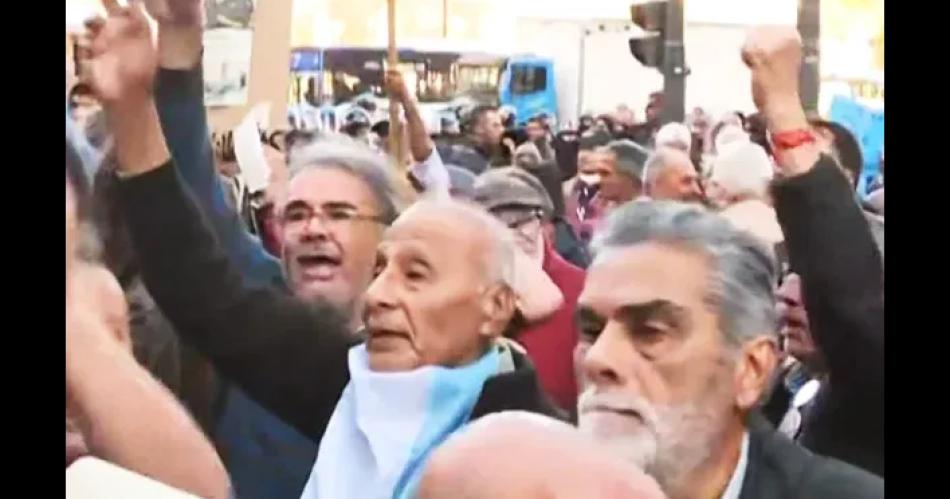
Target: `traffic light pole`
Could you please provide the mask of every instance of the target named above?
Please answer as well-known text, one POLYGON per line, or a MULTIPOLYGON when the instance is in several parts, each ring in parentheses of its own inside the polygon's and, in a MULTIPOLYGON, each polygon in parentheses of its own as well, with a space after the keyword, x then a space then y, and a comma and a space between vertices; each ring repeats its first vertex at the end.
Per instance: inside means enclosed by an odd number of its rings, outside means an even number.
POLYGON ((667 0, 667 5, 663 64, 664 88, 665 101, 662 122, 682 122, 685 117, 685 89, 688 72, 685 59, 684 32, 684 19, 683 0, 667 0))
POLYGON ((800 95, 803 107, 807 111, 817 111, 819 98, 820 78, 820 0, 799 0, 797 27, 802 39, 803 49, 803 60, 800 77, 800 95))

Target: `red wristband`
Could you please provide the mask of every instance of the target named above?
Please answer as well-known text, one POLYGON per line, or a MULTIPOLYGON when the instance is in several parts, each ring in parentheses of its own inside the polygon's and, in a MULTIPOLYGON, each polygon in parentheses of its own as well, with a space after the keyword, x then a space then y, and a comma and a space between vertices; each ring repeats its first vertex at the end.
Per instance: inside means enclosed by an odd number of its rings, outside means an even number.
POLYGON ((816 142, 815 134, 810 130, 806 129, 799 129, 773 133, 771 135, 771 141, 774 149, 780 151, 794 149, 805 144, 812 144, 816 142))

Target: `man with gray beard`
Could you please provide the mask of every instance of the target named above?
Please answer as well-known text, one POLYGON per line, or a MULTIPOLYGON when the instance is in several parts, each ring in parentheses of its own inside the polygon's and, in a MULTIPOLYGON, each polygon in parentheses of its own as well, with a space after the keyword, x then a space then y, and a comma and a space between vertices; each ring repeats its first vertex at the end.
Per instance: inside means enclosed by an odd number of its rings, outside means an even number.
MULTIPOLYGON (((654 477, 670 499, 764 499, 792 497, 848 499, 884 497, 883 479, 845 463, 813 454, 775 431, 757 411, 774 375, 778 354, 774 289, 776 272, 769 250, 751 234, 738 229, 716 214, 675 202, 630 203, 614 211, 594 241, 595 257, 577 307, 581 333, 579 351, 582 393, 579 403, 579 428, 613 452, 637 464, 654 477)), ((775 186, 778 215, 789 244, 790 259, 807 269, 820 285, 832 287, 837 281, 824 267, 879 266, 871 235, 832 158, 821 154, 809 132, 796 88, 801 59, 801 41, 794 28, 753 29, 743 49, 743 58, 752 71, 753 97, 769 124, 783 181, 775 186), (839 233, 849 245, 834 244, 839 233)), ((866 302, 858 311, 839 299, 821 310, 823 323, 850 325, 855 313, 883 314, 883 304, 862 295, 866 302)), ((865 372, 870 384, 876 380, 876 373, 865 372)))
POLYGON ((579 407, 579 429, 612 452, 637 465, 655 478, 670 499, 777 498, 798 489, 799 497, 848 499, 883 497, 883 480, 842 462, 814 455, 776 432, 756 411, 772 378, 778 355, 773 288, 775 270, 768 250, 751 235, 734 228, 727 220, 696 207, 674 202, 643 202, 626 204, 616 210, 594 242, 596 255, 579 301, 581 392, 579 407))

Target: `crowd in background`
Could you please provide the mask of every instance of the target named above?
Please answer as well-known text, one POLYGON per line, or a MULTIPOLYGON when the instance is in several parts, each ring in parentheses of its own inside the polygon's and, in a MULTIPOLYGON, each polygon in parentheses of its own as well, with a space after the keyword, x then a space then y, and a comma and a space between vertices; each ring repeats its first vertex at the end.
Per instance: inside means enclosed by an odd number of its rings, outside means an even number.
POLYGON ((792 28, 753 29, 743 49, 757 111, 713 117, 696 107, 682 123, 667 120, 663 93, 653 93, 641 119, 628 107, 582 117, 576 129, 557 128, 549 115, 523 117, 486 105, 462 110, 445 133, 431 135, 399 71, 386 72, 386 91, 402 109, 401 140, 390 140, 390 123, 353 112, 339 129, 261 129, 260 138, 271 174, 267 187, 252 193, 243 177, 231 132, 210 133, 203 98, 199 0, 150 0, 127 7, 104 0, 109 16, 88 22, 88 56, 77 69, 81 82, 67 82, 66 174, 67 194, 67 467, 89 455, 203 497, 625 497, 652 498, 883 497, 884 457, 884 245, 883 166, 868 192, 856 192, 864 161, 859 143, 844 126, 804 113, 796 90, 802 43, 792 28), (145 14, 158 21, 155 43, 145 14))

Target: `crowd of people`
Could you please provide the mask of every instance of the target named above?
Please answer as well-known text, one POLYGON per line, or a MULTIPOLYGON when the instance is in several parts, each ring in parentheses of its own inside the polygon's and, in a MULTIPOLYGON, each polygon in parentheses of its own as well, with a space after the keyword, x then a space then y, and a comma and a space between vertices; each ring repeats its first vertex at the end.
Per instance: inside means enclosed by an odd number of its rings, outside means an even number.
POLYGON ((510 111, 483 105, 462 113, 458 133, 431 135, 399 71, 386 72, 386 91, 402 109, 401 140, 389 140, 390 123, 350 123, 337 130, 262 130, 261 141, 273 176, 265 190, 249 193, 229 133, 211 135, 203 101, 201 0, 147 0, 126 6, 103 0, 108 16, 88 21, 79 83, 67 82, 66 183, 66 465, 97 458, 201 497, 280 498, 781 498, 871 498, 884 496, 884 353, 883 176, 867 198, 855 192, 863 161, 860 147, 845 127, 805 113, 797 89, 802 43, 794 28, 754 28, 742 48, 757 113, 730 113, 716 121, 698 108, 682 123, 664 123, 664 95, 653 93, 640 123, 629 108, 584 117, 575 130, 557 129, 544 114, 520 122, 510 111))

